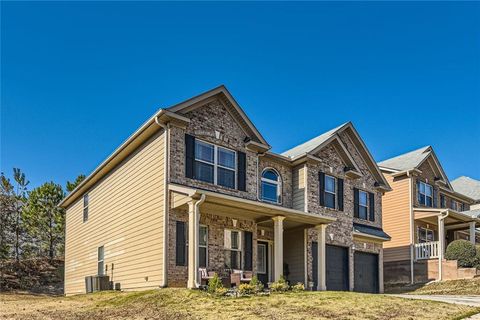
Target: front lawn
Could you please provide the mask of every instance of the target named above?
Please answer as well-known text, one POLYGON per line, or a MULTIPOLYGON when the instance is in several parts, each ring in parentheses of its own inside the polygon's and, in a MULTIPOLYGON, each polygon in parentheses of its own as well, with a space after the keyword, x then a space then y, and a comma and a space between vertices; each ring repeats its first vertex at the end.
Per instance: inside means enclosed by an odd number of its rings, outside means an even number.
POLYGON ((416 294, 439 295, 480 295, 480 278, 474 278, 476 279, 453 280, 438 282, 433 282, 428 284, 409 286, 394 286, 385 288, 388 293, 401 293, 416 294))
POLYGON ((107 292, 70 297, 55 297, 9 294, 0 294, 0 319, 54 319, 166 319, 170 320, 179 319, 343 319, 458 319, 480 311, 475 308, 429 301, 410 300, 386 296, 345 292, 310 292, 275 294, 267 296, 236 298, 213 298, 202 292, 183 289, 163 289, 129 293, 107 292))

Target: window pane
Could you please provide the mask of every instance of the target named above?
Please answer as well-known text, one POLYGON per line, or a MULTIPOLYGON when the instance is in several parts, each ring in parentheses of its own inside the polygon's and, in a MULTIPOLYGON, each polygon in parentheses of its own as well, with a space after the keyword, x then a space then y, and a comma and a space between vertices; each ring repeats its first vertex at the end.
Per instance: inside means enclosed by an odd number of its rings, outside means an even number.
POLYGON ((235 188, 235 171, 230 170, 219 167, 217 167, 217 184, 223 186, 231 188, 235 188))
POLYGON ((207 267, 207 248, 204 247, 200 247, 199 250, 199 266, 202 267, 207 267))
POLYGON ((206 226, 200 226, 199 231, 199 245, 202 246, 206 246, 207 244, 207 239, 208 235, 207 228, 206 226))
POLYGON ((362 219, 366 220, 367 218, 367 208, 363 206, 359 206, 359 218, 362 219))
POLYGON ((238 251, 231 251, 231 268, 234 269, 241 269, 241 260, 240 262, 241 253, 238 251))
POLYGON ((270 183, 262 181, 261 185, 262 187, 262 199, 265 200, 275 202, 277 202, 277 185, 275 184, 270 183))
POLYGON ((235 169, 235 152, 225 149, 219 147, 218 150, 218 163, 219 165, 233 169, 235 169))
POLYGON ((278 181, 278 175, 272 170, 265 170, 262 175, 262 177, 270 180, 277 181, 278 181))
POLYGON ((432 186, 429 185, 425 185, 425 194, 428 196, 432 196, 432 186))
POLYGON ((425 184, 421 182, 420 185, 420 191, 421 193, 425 193, 425 184))
POLYGON ((335 195, 327 192, 325 192, 325 206, 329 208, 335 208, 335 195))
POLYGON ((365 206, 367 206, 368 201, 368 197, 366 192, 364 192, 360 191, 359 194, 359 204, 365 206))
POLYGON ((98 275, 104 275, 104 263, 103 261, 99 261, 98 264, 98 269, 97 271, 98 275))
POLYGON ((431 207, 433 206, 433 202, 432 197, 426 197, 426 206, 431 207))
POLYGON ((104 258, 104 247, 102 246, 98 248, 98 260, 103 260, 104 258))
POLYGON ((236 231, 232 231, 231 234, 231 248, 234 249, 238 249, 239 247, 239 233, 236 231))
POLYGON ((206 161, 212 163, 214 162, 214 146, 197 140, 196 142, 195 140, 195 157, 196 159, 206 161))
POLYGON ((434 235, 433 230, 428 230, 427 233, 427 241, 434 241, 434 235))
POLYGON ((426 199, 425 195, 421 194, 419 196, 419 203, 425 205, 426 201, 426 199))
POLYGON ((86 194, 84 196, 84 207, 87 207, 89 203, 89 196, 90 195, 86 194))
POLYGON ((325 190, 330 192, 335 193, 335 179, 333 177, 329 176, 325 176, 325 190))
POLYGON ((196 179, 207 182, 212 183, 214 182, 214 169, 213 165, 211 165, 196 161, 195 166, 195 175, 196 179))

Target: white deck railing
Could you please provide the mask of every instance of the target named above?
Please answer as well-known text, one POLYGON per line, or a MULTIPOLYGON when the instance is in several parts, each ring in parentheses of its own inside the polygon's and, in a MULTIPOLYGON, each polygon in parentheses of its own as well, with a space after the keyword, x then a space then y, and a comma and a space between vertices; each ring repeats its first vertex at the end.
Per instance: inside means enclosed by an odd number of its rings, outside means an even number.
POLYGON ((430 241, 432 242, 428 242, 415 244, 415 248, 416 258, 418 260, 430 259, 439 257, 439 253, 440 245, 439 241, 430 241))

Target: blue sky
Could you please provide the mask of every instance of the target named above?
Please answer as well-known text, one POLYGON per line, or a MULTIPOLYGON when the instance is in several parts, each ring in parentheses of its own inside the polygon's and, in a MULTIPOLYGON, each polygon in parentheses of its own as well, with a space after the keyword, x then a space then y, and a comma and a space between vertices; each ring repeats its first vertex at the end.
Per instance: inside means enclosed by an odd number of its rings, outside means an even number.
POLYGON ((322 3, 167 3, 153 2, 133 3, 1 2, 1 170, 10 174, 13 167, 23 168, 34 187, 50 179, 63 184, 81 173, 88 174, 138 127, 159 108, 171 105, 221 84, 225 84, 276 152, 281 152, 351 119, 377 161, 427 145, 433 145, 450 179, 464 174, 480 180, 480 3, 416 2, 322 3))

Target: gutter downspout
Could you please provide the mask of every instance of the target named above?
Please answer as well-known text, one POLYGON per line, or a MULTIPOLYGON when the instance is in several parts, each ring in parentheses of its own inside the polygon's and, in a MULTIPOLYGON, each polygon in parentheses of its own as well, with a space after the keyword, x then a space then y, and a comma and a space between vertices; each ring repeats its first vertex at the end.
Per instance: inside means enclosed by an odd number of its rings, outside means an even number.
POLYGON ((155 123, 164 129, 165 134, 164 141, 164 195, 163 212, 164 216, 163 223, 163 253, 162 276, 162 281, 159 287, 167 287, 167 283, 168 271, 167 267, 168 265, 168 244, 168 224, 169 220, 168 215, 168 194, 169 172, 169 167, 170 157, 169 153, 170 123, 165 124, 160 122, 158 116, 155 119, 155 123))
POLYGON ((439 261, 439 274, 438 281, 442 281, 443 275, 443 268, 442 263, 444 254, 445 234, 445 228, 444 224, 443 220, 449 216, 449 211, 448 209, 442 212, 441 212, 439 217, 438 218, 439 226, 438 224, 439 232, 440 236, 441 236, 440 240, 440 244, 439 261), (443 224, 443 226, 440 226, 440 224, 443 224), (441 232, 440 233, 440 229, 441 227, 441 232))
POLYGON ((199 238, 200 216, 200 211, 199 206, 204 202, 206 198, 206 194, 202 194, 199 200, 195 203, 194 208, 195 219, 196 223, 195 236, 195 244, 194 242, 196 252, 195 256, 195 285, 198 289, 200 286, 200 284, 198 280, 199 266, 199 238))
POLYGON ((407 177, 409 177, 409 204, 410 226, 410 270, 411 284, 414 284, 414 261, 415 257, 414 242, 414 222, 413 201, 413 186, 412 181, 413 177, 412 174, 412 170, 409 170, 405 173, 407 173, 407 177))

